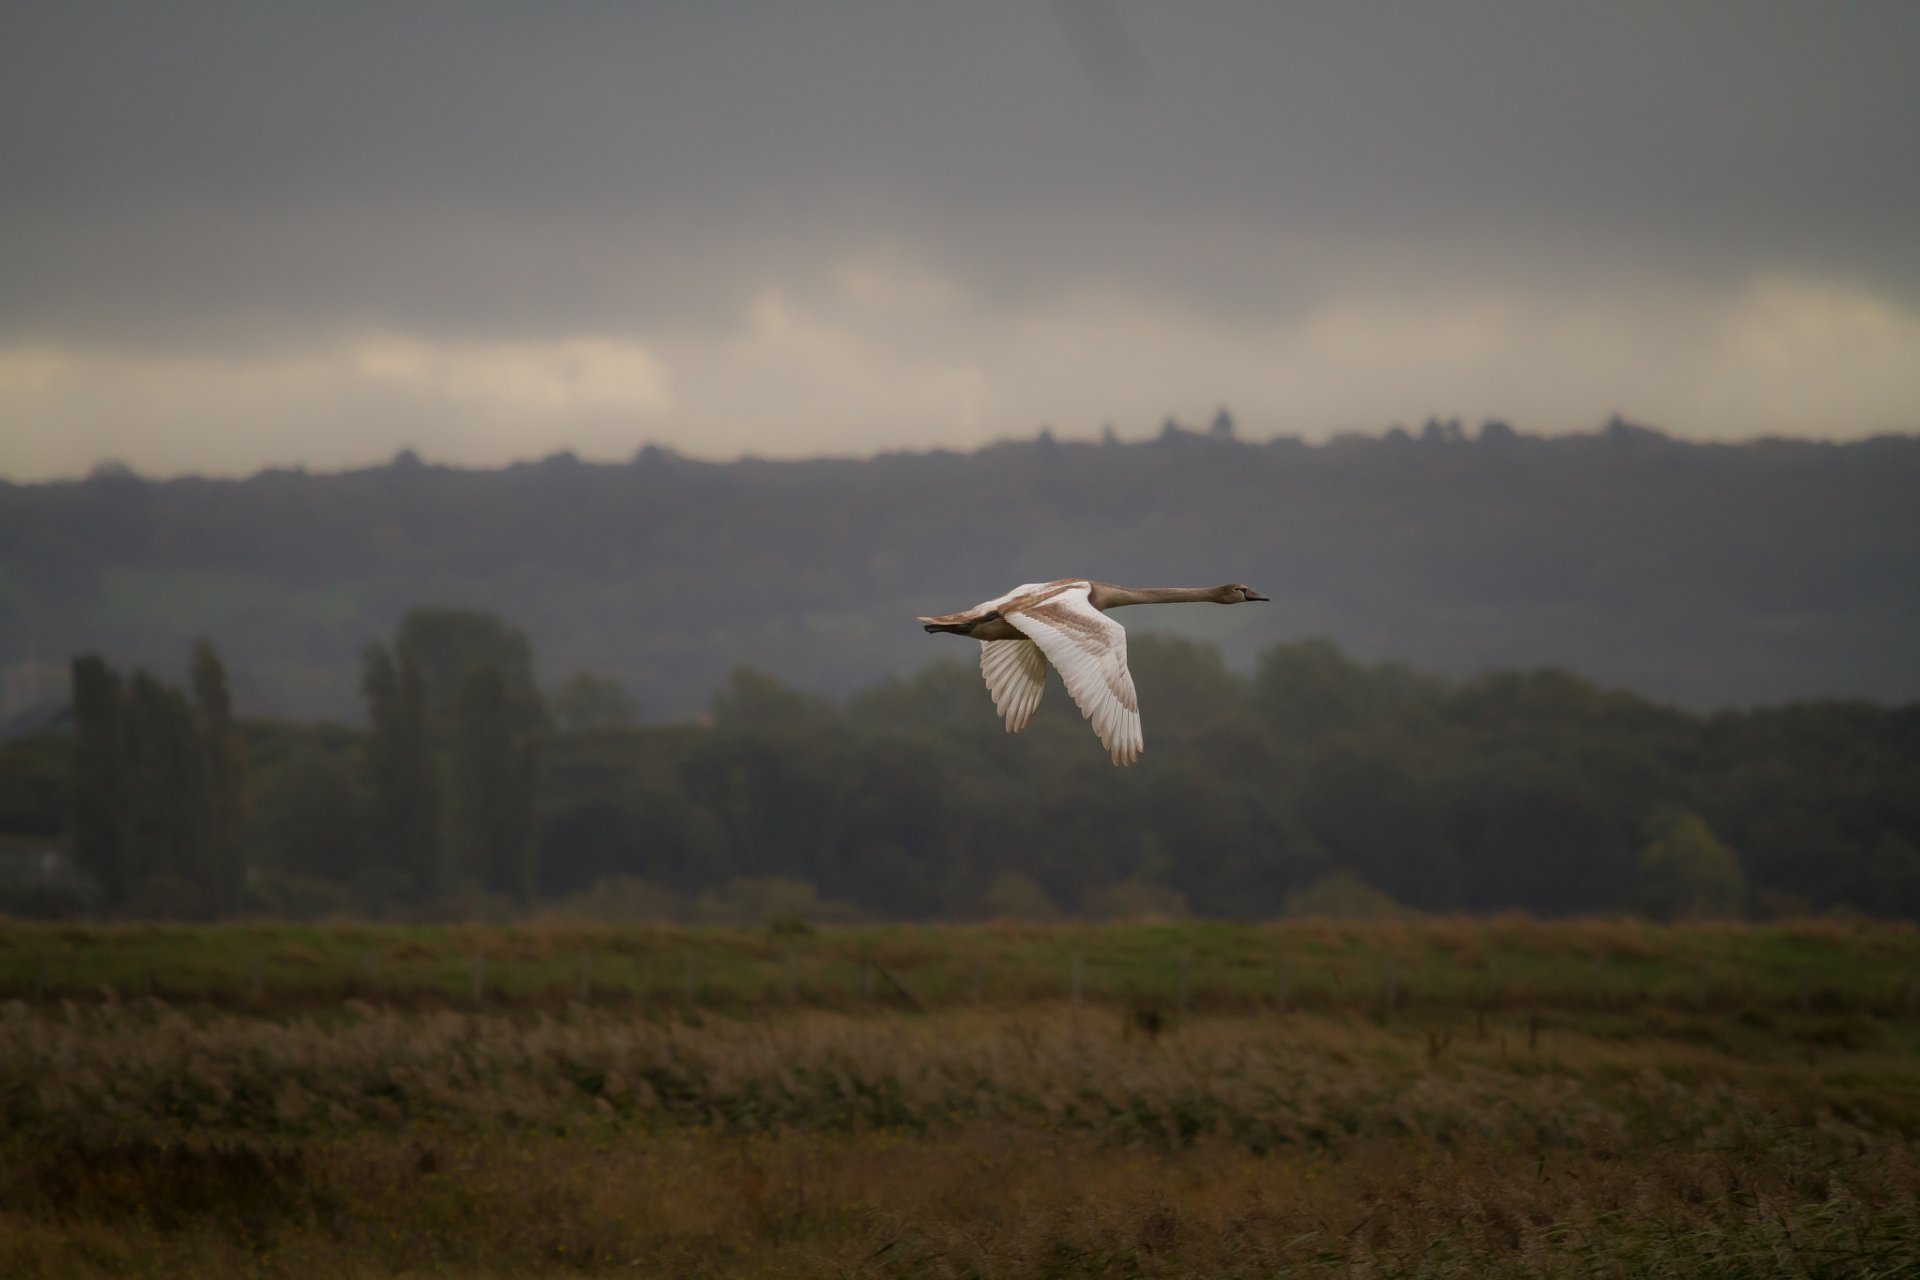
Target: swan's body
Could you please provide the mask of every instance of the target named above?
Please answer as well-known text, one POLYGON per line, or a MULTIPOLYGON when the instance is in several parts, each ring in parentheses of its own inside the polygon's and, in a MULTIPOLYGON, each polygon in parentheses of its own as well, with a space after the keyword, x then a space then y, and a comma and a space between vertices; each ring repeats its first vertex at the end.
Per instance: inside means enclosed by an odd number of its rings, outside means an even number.
POLYGON ((1107 610, 1131 604, 1203 602, 1228 604, 1269 599, 1238 583, 1209 588, 1128 588, 1082 579, 1061 579, 1046 583, 1028 584, 960 613, 919 618, 927 631, 961 634, 981 641, 981 670, 1008 732, 1019 732, 1028 723, 1044 689, 1045 663, 1051 660, 1075 702, 1117 765, 1130 764, 1144 748, 1137 696, 1127 664, 1125 628, 1105 616, 1107 610))

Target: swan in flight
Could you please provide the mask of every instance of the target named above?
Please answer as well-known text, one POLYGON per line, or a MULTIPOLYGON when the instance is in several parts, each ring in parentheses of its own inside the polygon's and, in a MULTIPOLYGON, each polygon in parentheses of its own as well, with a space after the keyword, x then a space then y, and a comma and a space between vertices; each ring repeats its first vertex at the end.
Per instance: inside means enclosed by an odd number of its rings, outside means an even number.
POLYGON ((959 613, 918 618, 928 633, 952 633, 980 640, 982 674, 1008 732, 1019 732, 1029 722, 1044 689, 1045 663, 1050 659, 1082 715, 1088 720, 1116 766, 1130 764, 1144 748, 1136 691, 1127 666, 1125 628, 1105 615, 1108 610, 1126 605, 1201 602, 1225 604, 1270 600, 1241 583, 1208 588, 1129 588, 1083 579, 1063 579, 1024 586, 959 613))

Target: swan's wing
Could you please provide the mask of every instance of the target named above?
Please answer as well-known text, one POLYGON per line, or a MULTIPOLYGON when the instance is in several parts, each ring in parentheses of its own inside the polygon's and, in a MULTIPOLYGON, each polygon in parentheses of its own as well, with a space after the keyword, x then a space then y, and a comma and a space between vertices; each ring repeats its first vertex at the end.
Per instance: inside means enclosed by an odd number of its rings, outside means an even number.
POLYGON ((918 621, 924 624, 965 623, 1000 608, 1009 602, 1030 595, 1043 592, 1067 580, 1051 583, 1034 583, 1024 584, 1002 595, 979 603, 969 609, 946 615, 919 616, 918 621))
POLYGON ((1040 649, 1030 639, 981 641, 981 669, 997 710, 1003 716, 1008 733, 1019 733, 1029 721, 1044 691, 1045 659, 1040 649))
POLYGON ((1066 580, 1056 580, 1052 582, 1023 584, 1000 596, 982 603, 975 607, 983 611, 1000 607, 1018 598, 1044 592, 1066 580))
POLYGON ((1117 765, 1130 764, 1144 748, 1136 691, 1127 667, 1125 628, 1094 608, 1089 601, 1089 587, 1083 583, 1036 604, 1005 613, 1006 619, 1035 643, 1060 673, 1069 693, 1117 765))

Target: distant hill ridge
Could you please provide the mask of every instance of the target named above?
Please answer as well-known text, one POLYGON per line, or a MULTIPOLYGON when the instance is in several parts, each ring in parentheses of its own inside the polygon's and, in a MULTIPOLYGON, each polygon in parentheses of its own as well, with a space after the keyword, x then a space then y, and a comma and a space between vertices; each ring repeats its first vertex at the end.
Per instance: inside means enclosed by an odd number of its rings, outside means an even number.
POLYGON ((227 657, 242 708, 290 715, 356 718, 358 654, 417 603, 490 609, 530 634, 546 681, 585 669, 623 679, 650 718, 700 710, 734 665, 753 664, 801 687, 836 695, 964 648, 921 635, 913 615, 962 607, 1019 582, 1076 572, 1141 585, 1249 581, 1276 600, 1258 609, 1134 611, 1125 621, 1211 641, 1238 662, 1279 640, 1323 634, 1362 658, 1394 658, 1444 672, 1547 664, 1693 706, 1742 705, 1813 696, 1920 699, 1920 437, 1695 445, 1616 420, 1596 433, 1550 438, 1431 421, 1423 432, 1254 443, 1173 426, 1148 443, 1011 440, 968 452, 889 453, 862 460, 700 462, 651 446, 626 464, 587 464, 567 454, 493 471, 441 468, 404 453, 385 466, 331 475, 272 469, 245 480, 146 480, 109 468, 83 481, 0 487, 0 692, 17 704, 38 695, 77 650, 177 673, 194 635, 210 635, 227 657))

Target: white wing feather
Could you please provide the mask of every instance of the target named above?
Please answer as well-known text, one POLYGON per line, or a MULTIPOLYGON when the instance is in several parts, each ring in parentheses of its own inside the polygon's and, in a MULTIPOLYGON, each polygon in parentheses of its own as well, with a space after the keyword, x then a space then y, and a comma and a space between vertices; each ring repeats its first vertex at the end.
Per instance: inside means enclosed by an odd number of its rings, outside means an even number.
POLYGON ((1059 593, 1034 606, 1005 613, 1006 619, 1039 647, 1061 675, 1064 685, 1117 766, 1136 760, 1144 746, 1137 697, 1127 666, 1125 628, 1090 605, 1090 588, 1083 584, 1059 593))
POLYGON ((1004 717, 1007 733, 1018 733, 1027 725, 1044 691, 1045 659, 1040 649, 1029 639, 981 641, 981 669, 997 710, 1004 717))

